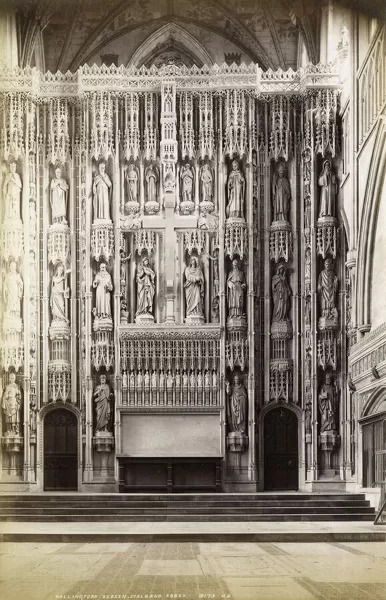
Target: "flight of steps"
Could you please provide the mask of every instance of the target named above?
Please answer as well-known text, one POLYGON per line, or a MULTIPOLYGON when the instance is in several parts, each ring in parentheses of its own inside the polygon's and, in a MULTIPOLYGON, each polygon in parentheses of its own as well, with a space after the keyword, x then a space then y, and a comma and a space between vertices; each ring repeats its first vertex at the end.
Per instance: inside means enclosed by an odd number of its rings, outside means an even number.
POLYGON ((5 494, 0 496, 0 521, 23 522, 56 522, 159 521, 179 522, 184 521, 210 522, 261 521, 269 522, 296 521, 374 521, 375 512, 363 494, 304 494, 300 493, 286 494, 263 493, 243 494, 86 494, 65 493, 61 494, 5 494))

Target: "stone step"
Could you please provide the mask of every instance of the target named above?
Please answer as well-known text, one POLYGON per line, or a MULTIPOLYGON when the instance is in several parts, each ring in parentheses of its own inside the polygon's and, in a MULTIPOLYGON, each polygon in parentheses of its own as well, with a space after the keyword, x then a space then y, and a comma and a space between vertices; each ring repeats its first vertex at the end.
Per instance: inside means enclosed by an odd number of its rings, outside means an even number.
POLYGON ((21 501, 25 501, 36 500, 44 502, 55 502, 59 500, 81 500, 89 501, 102 500, 124 502, 131 501, 156 501, 161 500, 184 501, 219 500, 224 501, 231 500, 235 500, 243 502, 249 500, 278 501, 287 500, 301 501, 302 500, 311 500, 315 501, 322 500, 365 500, 365 494, 359 493, 355 494, 345 493, 301 493, 297 492, 289 493, 215 493, 206 493, 196 494, 186 493, 182 494, 178 493, 133 493, 129 494, 125 493, 103 493, 93 494, 60 492, 48 492, 32 494, 30 493, 26 494, 22 493, 18 494, 4 493, 0 493, 0 500, 3 501, 11 499, 21 501))
MULTIPOLYGON (((47 515, 54 514, 63 515, 72 514, 89 516, 96 513, 104 515, 110 515, 112 511, 110 507, 68 508, 57 507, 41 508, 28 508, 28 513, 32 515, 47 515)), ((317 514, 321 511, 319 507, 289 507, 284 505, 279 507, 254 507, 242 510, 243 514, 274 514, 279 515, 287 513, 290 514, 317 514)), ((122 508, 113 511, 115 516, 134 515, 151 515, 160 513, 181 515, 186 514, 186 509, 182 508, 159 507, 157 508, 122 508)), ((222 514, 226 515, 238 512, 237 507, 214 507, 196 506, 191 512, 202 515, 207 514, 222 514)), ((373 515, 374 511, 372 507, 329 507, 324 509, 323 512, 330 514, 368 513, 373 515)), ((1 512, 4 516, 13 514, 16 515, 25 514, 26 508, 3 508, 1 512)))
POLYGON ((160 507, 188 509, 196 507, 198 504, 202 506, 219 508, 244 507, 247 509, 253 508, 276 507, 280 507, 284 504, 289 507, 340 507, 350 506, 361 507, 369 506, 369 501, 365 500, 323 500, 319 501, 315 500, 305 500, 300 502, 291 500, 280 501, 276 500, 268 501, 257 500, 239 501, 208 501, 194 502, 190 501, 186 502, 182 501, 176 502, 169 500, 140 502, 136 501, 120 502, 104 500, 87 501, 83 501, 79 499, 71 501, 59 498, 56 502, 45 503, 38 501, 30 501, 10 500, 4 501, 0 500, 0 510, 11 508, 24 508, 28 506, 30 508, 39 508, 44 507, 49 510, 55 507, 68 508, 94 508, 105 507, 114 510, 124 508, 162 508, 160 507))
MULTIPOLYGON (((167 515, 163 514, 145 515, 137 516, 139 515, 107 515, 99 513, 95 513, 87 516, 87 522, 130 521, 139 522, 149 521, 192 522, 202 522, 206 521, 219 522, 226 522, 259 521, 263 522, 292 521, 373 521, 375 515, 361 512, 354 513, 334 514, 316 513, 318 514, 293 514, 285 513, 279 515, 275 513, 264 514, 258 513, 245 514, 233 513, 222 515, 204 515, 196 513, 192 514, 177 514, 167 515)), ((24 514, 13 514, 9 515, 0 515, 0 522, 12 521, 35 522, 85 522, 85 515, 63 515, 59 514, 45 515, 41 515, 37 520, 36 515, 24 514)))

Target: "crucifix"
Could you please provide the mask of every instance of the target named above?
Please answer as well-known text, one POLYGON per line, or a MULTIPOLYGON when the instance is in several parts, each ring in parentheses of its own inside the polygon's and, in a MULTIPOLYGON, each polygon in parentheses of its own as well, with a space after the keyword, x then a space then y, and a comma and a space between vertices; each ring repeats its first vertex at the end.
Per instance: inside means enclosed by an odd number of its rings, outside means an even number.
POLYGON ((175 213, 175 194, 169 194, 174 198, 168 197, 164 204, 164 220, 158 217, 148 216, 143 216, 143 227, 150 229, 157 230, 164 229, 164 235, 165 276, 166 286, 166 323, 175 323, 174 310, 175 312, 175 298, 174 294, 175 284, 176 252, 177 245, 176 240, 176 230, 183 228, 197 228, 197 216, 180 216, 175 213))

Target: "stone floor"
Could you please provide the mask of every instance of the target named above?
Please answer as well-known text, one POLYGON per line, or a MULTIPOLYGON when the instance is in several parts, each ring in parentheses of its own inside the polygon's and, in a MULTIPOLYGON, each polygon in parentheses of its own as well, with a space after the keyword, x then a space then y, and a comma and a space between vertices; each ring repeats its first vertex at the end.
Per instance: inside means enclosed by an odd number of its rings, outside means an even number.
POLYGON ((206 599, 221 600, 306 600, 310 599, 327 600, 383 600, 386 596, 386 544, 381 542, 301 543, 52 543, 5 543, 0 546, 0 596, 2 600, 108 600, 121 599, 202 600, 206 599))

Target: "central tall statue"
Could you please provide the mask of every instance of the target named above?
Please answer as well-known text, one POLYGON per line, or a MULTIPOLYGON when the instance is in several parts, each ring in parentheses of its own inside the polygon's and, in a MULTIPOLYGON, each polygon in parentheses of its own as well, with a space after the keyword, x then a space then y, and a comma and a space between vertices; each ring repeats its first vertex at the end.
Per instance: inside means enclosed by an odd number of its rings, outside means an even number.
POLYGON ((20 318, 21 310, 21 301, 23 294, 23 281, 20 275, 17 271, 15 260, 11 260, 9 264, 8 272, 5 277, 3 285, 3 294, 5 305, 4 316, 12 318, 20 318))
POLYGON ((94 311, 95 318, 111 318, 111 306, 110 293, 113 288, 111 277, 107 270, 105 263, 101 263, 99 272, 95 276, 93 283, 93 287, 96 288, 96 305, 94 311))
POLYGON ((291 292, 290 288, 287 282, 285 270, 283 263, 278 263, 276 273, 272 279, 273 312, 272 318, 272 322, 286 321, 289 308, 289 300, 291 292))
POLYGON ((155 277, 155 272, 151 269, 148 258, 146 256, 138 267, 136 276, 137 288, 137 308, 136 315, 147 314, 151 314, 153 309, 153 303, 155 292, 155 287, 154 283, 155 277))
POLYGON ((4 391, 2 400, 2 404, 5 420, 5 435, 19 435, 21 419, 21 391, 16 382, 16 374, 12 371, 9 376, 9 382, 4 391))
POLYGON ((241 380, 237 372, 234 376, 233 386, 231 390, 228 380, 226 390, 228 398, 228 416, 229 428, 231 433, 236 432, 246 435, 247 431, 247 406, 248 402, 247 397, 247 392, 244 385, 241 380))
POLYGON ((106 171, 106 165, 104 162, 100 162, 98 166, 98 173, 94 176, 93 191, 93 201, 94 219, 105 220, 110 220, 110 207, 109 198, 112 185, 111 181, 106 171))
POLYGON ((67 311, 66 300, 69 296, 69 290, 66 284, 66 272, 63 263, 58 263, 55 273, 52 278, 50 300, 50 305, 53 321, 60 321, 65 323, 69 323, 67 311))
POLYGON ((111 392, 105 375, 100 375, 100 384, 96 386, 93 395, 95 400, 96 418, 95 433, 102 432, 108 432, 109 428, 111 409, 110 402, 111 392))
POLYGON ((291 197, 290 185, 288 180, 284 175, 284 164, 279 162, 273 180, 272 190, 273 206, 273 221, 288 221, 289 204, 291 197))
POLYGON ((227 184, 228 202, 226 209, 226 214, 228 218, 235 217, 244 219, 244 206, 245 184, 245 180, 244 176, 240 170, 239 163, 237 160, 232 160, 232 169, 229 175, 227 184))
POLYGON ((51 180, 50 191, 51 189, 50 201, 52 216, 52 223, 61 223, 66 224, 67 202, 67 198, 69 187, 62 175, 62 171, 59 165, 55 170, 55 177, 51 180))
POLYGON ((240 268, 239 260, 235 259, 232 262, 232 269, 229 273, 227 279, 227 284, 228 292, 227 296, 228 304, 228 311, 229 317, 236 317, 244 315, 244 299, 246 287, 245 274, 240 268))
POLYGON ((9 165, 10 172, 6 175, 3 186, 3 192, 5 207, 5 219, 20 219, 20 200, 22 188, 22 184, 20 176, 16 171, 16 164, 13 160, 9 165))
POLYGON ((186 267, 185 272, 185 284, 184 282, 186 305, 186 317, 199 317, 203 318, 204 281, 204 276, 198 262, 197 258, 193 256, 190 260, 189 266, 186 267))

